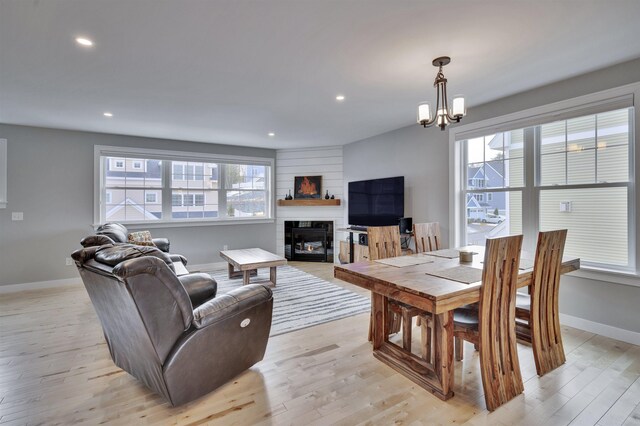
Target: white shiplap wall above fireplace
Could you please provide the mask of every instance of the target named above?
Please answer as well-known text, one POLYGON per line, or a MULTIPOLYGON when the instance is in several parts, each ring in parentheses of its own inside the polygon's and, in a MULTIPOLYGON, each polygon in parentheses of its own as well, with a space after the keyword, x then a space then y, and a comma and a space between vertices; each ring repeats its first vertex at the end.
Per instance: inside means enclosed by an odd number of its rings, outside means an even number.
POLYGON ((343 233, 335 232, 335 229, 344 227, 344 212, 343 153, 343 146, 303 149, 286 149, 277 151, 276 160, 276 199, 283 199, 290 191, 293 195, 295 176, 322 176, 322 198, 328 189, 330 195, 342 200, 341 206, 276 206, 277 228, 277 253, 284 256, 284 221, 289 220, 321 220, 334 222, 334 258, 337 262, 339 244, 338 240, 344 237, 343 233))

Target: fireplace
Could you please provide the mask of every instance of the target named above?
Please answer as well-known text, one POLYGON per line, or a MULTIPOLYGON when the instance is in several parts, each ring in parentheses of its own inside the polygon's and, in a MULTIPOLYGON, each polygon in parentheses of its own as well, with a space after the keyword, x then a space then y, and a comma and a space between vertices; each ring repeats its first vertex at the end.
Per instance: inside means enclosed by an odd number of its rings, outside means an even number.
POLYGON ((333 221, 285 221, 284 228, 285 256, 288 260, 297 261, 333 262, 333 221))

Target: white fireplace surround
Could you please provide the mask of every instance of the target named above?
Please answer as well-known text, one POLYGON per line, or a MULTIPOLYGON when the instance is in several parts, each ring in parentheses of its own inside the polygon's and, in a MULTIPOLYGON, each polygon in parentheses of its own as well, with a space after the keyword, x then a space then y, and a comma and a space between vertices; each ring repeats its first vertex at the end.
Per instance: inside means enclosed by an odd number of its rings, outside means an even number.
POLYGON ((276 206, 276 212, 276 248, 279 255, 284 256, 284 221, 333 221, 334 261, 338 263, 339 241, 345 239, 345 233, 335 231, 339 228, 344 228, 344 204, 343 161, 342 146, 306 149, 292 149, 278 150, 276 156, 276 199, 284 199, 291 189, 293 194, 294 180, 296 176, 322 176, 322 196, 328 190, 330 194, 343 201, 340 206, 276 206))

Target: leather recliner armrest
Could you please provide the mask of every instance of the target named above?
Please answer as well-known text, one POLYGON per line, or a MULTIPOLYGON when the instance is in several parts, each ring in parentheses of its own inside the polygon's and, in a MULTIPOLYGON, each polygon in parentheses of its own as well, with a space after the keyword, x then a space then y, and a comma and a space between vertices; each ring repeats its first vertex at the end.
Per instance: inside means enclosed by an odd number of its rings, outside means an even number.
POLYGON ((153 243, 155 244, 157 248, 164 252, 168 253, 170 250, 170 243, 169 239, 165 238, 152 238, 153 243))
POLYGON ((193 273, 191 274, 179 276, 178 279, 186 290, 191 300, 193 306, 196 307, 215 297, 217 290, 217 282, 206 273, 193 273))
POLYGON ((206 327, 230 316, 244 311, 262 303, 265 303, 272 299, 272 291, 267 287, 260 284, 251 284, 235 289, 228 293, 214 298, 194 309, 193 326, 198 329, 206 327))
POLYGON ((185 267, 187 264, 187 259, 183 256, 179 254, 169 254, 169 256, 173 263, 174 262, 179 262, 183 264, 185 267))
POLYGON ((105 235, 92 235, 83 238, 80 242, 81 245, 86 248, 96 246, 100 246, 108 244, 115 244, 114 240, 109 237, 105 235))

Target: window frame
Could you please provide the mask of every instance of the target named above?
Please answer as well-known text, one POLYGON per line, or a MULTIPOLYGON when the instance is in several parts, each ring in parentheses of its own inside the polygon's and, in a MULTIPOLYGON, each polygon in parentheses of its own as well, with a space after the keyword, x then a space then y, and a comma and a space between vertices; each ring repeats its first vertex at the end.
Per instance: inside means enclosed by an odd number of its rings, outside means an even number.
MULTIPOLYGON (((627 285, 640 286, 640 254, 637 248, 640 234, 635 212, 640 212, 638 173, 634 166, 640 164, 639 136, 640 132, 636 130, 640 124, 640 82, 627 85, 505 115, 450 128, 449 133, 450 186, 449 204, 451 225, 450 246, 464 246, 466 224, 465 217, 465 194, 474 191, 465 191, 467 181, 464 143, 456 142, 494 133, 535 126, 556 121, 628 107, 633 107, 633 119, 630 126, 629 155, 629 182, 611 183, 605 186, 626 186, 628 190, 628 213, 629 268, 619 268, 612 265, 581 265, 581 269, 573 274, 592 279, 611 281, 627 285)), ((539 223, 539 206, 540 192, 544 190, 603 187, 600 183, 553 186, 540 186, 538 180, 537 144, 525 143, 524 150, 524 179, 525 185, 522 189, 523 215, 523 232, 527 242, 523 249, 534 252, 539 223), (526 184, 533 181, 533 185, 526 184)), ((533 135, 525 136, 525 141, 533 135)), ((505 191, 501 188, 496 191, 505 191)))
MULTIPOLYGON (((186 218, 174 219, 164 214, 162 219, 150 221, 122 221, 133 229, 171 227, 221 225, 244 223, 275 223, 275 158, 217 154, 195 152, 160 150, 130 147, 122 147, 99 145, 94 145, 94 228, 100 226, 102 219, 101 205, 105 199, 104 174, 104 162, 100 159, 105 156, 122 157, 134 157, 166 161, 187 162, 206 162, 222 164, 242 164, 267 166, 265 190, 258 190, 265 193, 267 213, 264 217, 230 217, 202 218, 186 218)), ((163 212, 171 212, 171 176, 173 171, 173 167, 162 167, 162 186, 156 190, 162 193, 162 206, 163 212)), ((227 206, 218 205, 219 211, 227 206)), ((151 188, 141 188, 147 190, 151 188)))

